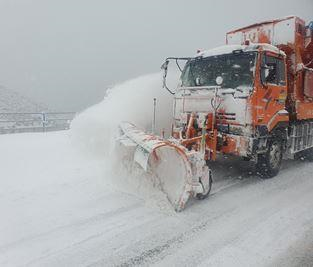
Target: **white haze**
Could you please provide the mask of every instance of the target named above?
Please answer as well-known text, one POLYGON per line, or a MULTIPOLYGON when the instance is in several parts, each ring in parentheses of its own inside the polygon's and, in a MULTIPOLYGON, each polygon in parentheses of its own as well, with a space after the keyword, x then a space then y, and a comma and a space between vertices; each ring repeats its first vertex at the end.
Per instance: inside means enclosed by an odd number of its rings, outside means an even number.
POLYGON ((167 1, 163 0, 155 1, 137 0, 133 1, 111 0, 94 0, 90 1, 76 0, 0 0, 0 85, 17 91, 40 102, 47 103, 52 109, 65 110, 81 110, 102 99, 106 89, 125 80, 147 73, 157 72, 164 58, 168 56, 190 56, 199 48, 210 48, 224 44, 225 34, 229 30, 259 21, 281 17, 292 14, 300 16, 307 20, 313 20, 313 0, 279 0, 275 1, 239 0, 235 1, 223 0, 167 1))

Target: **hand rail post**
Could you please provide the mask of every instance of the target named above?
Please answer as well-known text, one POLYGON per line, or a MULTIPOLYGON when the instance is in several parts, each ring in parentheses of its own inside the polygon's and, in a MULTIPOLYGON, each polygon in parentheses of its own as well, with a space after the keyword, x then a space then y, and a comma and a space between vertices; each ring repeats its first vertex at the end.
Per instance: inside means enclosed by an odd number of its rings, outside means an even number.
POLYGON ((46 115, 43 111, 42 116, 42 122, 43 132, 47 131, 46 130, 46 115))

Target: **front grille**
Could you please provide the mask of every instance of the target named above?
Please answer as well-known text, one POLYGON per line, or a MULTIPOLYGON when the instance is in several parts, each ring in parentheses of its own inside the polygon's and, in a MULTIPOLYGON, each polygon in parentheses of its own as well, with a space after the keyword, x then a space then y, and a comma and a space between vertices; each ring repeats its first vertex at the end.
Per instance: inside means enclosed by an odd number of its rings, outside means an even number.
POLYGON ((227 112, 223 113, 219 112, 218 114, 217 112, 216 119, 218 124, 230 124, 236 120, 236 113, 225 113, 227 112))

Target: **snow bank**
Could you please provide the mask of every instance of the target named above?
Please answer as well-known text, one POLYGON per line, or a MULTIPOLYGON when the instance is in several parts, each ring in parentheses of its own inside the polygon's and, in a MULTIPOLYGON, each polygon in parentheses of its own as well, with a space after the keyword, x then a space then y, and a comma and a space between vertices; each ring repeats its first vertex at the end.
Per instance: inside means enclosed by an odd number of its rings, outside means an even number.
MULTIPOLYGON (((107 94, 102 102, 96 105, 91 107, 80 114, 74 119, 71 125, 71 135, 73 144, 80 148, 83 153, 91 155, 98 158, 103 159, 103 166, 112 173, 104 178, 108 182, 121 191, 129 192, 145 199, 149 206, 157 206, 163 210, 169 205, 166 200, 164 194, 153 188, 150 176, 138 168, 127 168, 125 163, 121 164, 115 160, 119 157, 115 152, 115 141, 118 134, 118 126, 121 121, 129 121, 148 132, 151 131, 153 114, 153 99, 157 98, 156 117, 156 133, 160 133, 163 128, 168 135, 171 127, 172 113, 172 97, 166 90, 162 88, 162 73, 156 73, 143 76, 127 81, 107 90, 107 94)), ((168 73, 170 79, 169 84, 173 89, 178 80, 178 73, 168 73)))

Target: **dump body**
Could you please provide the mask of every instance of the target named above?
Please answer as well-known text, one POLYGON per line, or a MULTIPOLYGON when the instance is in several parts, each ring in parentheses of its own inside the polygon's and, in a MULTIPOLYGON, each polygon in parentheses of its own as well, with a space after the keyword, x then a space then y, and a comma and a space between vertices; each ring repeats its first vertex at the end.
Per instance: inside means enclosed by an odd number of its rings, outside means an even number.
POLYGON ((290 120, 296 120, 313 119, 313 73, 311 69, 313 68, 313 22, 306 26, 304 21, 296 16, 292 16, 283 19, 268 21, 256 24, 227 33, 226 40, 227 44, 244 44, 248 41, 255 43, 268 43, 282 50, 286 54, 287 72, 288 100, 286 104, 286 108, 290 113, 290 120))

